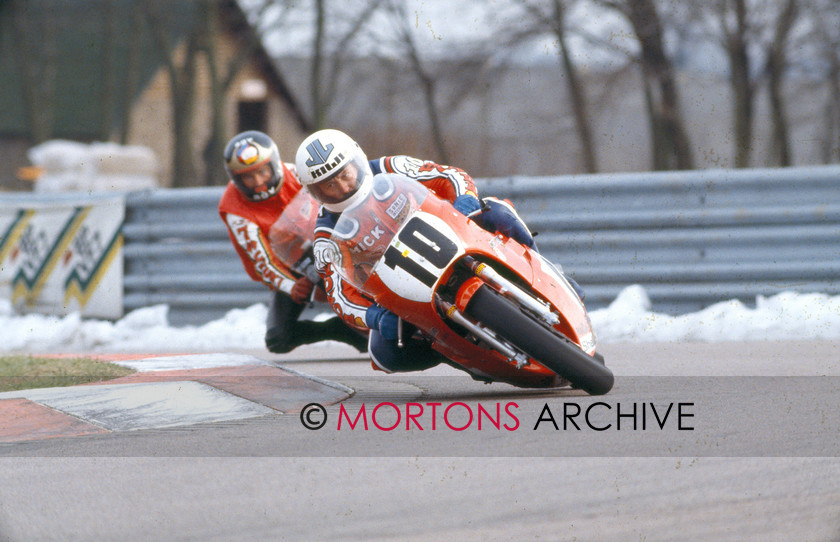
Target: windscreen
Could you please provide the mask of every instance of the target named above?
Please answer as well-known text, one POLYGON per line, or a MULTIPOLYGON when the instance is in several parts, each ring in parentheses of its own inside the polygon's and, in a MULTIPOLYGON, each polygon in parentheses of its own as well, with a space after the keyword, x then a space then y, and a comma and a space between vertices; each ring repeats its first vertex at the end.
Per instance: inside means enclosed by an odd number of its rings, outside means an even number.
POLYGON ((374 177, 372 189, 366 198, 344 211, 336 225, 332 240, 338 248, 333 264, 337 272, 357 288, 364 291, 364 286, 371 274, 373 267, 385 252, 395 235, 409 216, 422 204, 429 192, 419 182, 397 174, 381 174, 374 177))

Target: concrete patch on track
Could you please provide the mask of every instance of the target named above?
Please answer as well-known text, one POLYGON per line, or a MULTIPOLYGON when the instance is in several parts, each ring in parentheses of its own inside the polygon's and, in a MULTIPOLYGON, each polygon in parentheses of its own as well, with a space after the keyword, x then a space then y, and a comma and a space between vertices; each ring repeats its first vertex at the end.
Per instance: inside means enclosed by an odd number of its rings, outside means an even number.
POLYGON ((104 360, 134 367, 141 372, 107 382, 60 388, 46 388, 0 393, 0 443, 84 435, 114 431, 125 431, 180 426, 245 419, 276 413, 297 412, 309 403, 334 404, 352 396, 353 390, 339 384, 274 366, 269 362, 252 356, 236 354, 199 354, 171 356, 97 356, 104 360))
POLYGON ((268 407, 243 399, 201 383, 190 381, 173 381, 156 383, 81 386, 62 388, 49 388, 17 392, 21 397, 71 415, 111 431, 122 431, 155 428, 248 418, 264 415, 273 411, 268 407))
POLYGON ((345 386, 301 373, 267 365, 245 365, 232 367, 215 367, 199 369, 140 372, 107 382, 106 384, 127 384, 145 382, 163 382, 176 380, 183 381, 187 380, 200 382, 282 412, 296 412, 309 403, 316 402, 326 405, 337 403, 349 397, 354 391, 345 386))

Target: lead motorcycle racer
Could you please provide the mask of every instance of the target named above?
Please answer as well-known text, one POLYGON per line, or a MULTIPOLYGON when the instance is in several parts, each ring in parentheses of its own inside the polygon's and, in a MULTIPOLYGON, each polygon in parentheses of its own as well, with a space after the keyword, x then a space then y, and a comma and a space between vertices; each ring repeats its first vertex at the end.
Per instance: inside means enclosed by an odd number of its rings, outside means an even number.
POLYGON ((418 181, 439 197, 452 203, 457 211, 469 217, 485 230, 501 233, 528 247, 535 248, 534 238, 510 204, 491 198, 479 199, 473 179, 462 169, 402 155, 389 156, 369 161, 361 148, 352 138, 340 131, 328 129, 316 132, 303 141, 296 154, 296 166, 301 183, 321 205, 315 231, 314 249, 316 268, 324 280, 324 286, 330 305, 345 322, 360 329, 370 329, 368 348, 374 368, 387 372, 404 372, 425 370, 442 362, 445 358, 431 348, 427 342, 413 339, 414 327, 405 321, 401 336, 398 316, 374 303, 341 277, 331 265, 331 239, 341 213, 370 194, 375 174, 397 173, 418 181), (399 336, 407 337, 403 345, 399 345, 399 336))

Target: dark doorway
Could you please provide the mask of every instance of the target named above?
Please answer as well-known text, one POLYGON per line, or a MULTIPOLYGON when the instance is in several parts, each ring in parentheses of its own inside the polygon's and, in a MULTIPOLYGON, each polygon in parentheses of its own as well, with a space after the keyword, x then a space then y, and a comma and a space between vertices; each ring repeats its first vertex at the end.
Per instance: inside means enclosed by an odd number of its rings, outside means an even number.
POLYGON ((238 132, 250 130, 258 130, 266 133, 267 127, 266 117, 267 115, 267 105, 265 101, 240 101, 238 105, 238 132))

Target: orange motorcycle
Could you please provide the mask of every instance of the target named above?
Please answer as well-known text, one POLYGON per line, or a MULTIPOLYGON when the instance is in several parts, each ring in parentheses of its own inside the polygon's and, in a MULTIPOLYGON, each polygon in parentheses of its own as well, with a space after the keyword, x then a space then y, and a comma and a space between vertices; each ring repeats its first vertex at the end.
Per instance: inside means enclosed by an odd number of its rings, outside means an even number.
POLYGON ((596 396, 611 391, 615 378, 596 350, 596 339, 585 306, 559 267, 535 251, 511 239, 485 230, 414 180, 395 174, 376 175, 370 195, 342 213, 331 239, 332 263, 341 276, 382 306, 418 328, 419 339, 430 341, 432 348, 478 380, 504 382, 521 387, 552 387, 572 385, 596 396))

